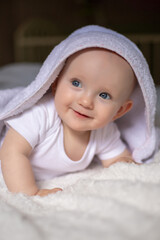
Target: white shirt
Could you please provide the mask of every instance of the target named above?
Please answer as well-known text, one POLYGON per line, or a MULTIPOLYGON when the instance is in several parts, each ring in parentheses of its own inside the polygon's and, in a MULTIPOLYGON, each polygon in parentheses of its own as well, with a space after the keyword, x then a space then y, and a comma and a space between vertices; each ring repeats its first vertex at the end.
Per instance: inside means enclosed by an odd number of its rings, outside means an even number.
POLYGON ((36 180, 43 180, 50 179, 57 176, 85 169, 89 165, 93 159, 96 154, 100 160, 106 160, 114 157, 118 155, 123 152, 126 147, 124 143, 121 140, 119 131, 115 123, 111 123, 103 128, 96 130, 91 131, 90 139, 85 151, 82 157, 79 161, 73 161, 66 155, 63 142, 63 126, 55 108, 53 95, 47 94, 36 104, 31 108, 22 113, 15 117, 8 119, 5 123, 13 128, 27 140, 32 147, 32 152, 30 158, 30 160, 35 177, 36 180))

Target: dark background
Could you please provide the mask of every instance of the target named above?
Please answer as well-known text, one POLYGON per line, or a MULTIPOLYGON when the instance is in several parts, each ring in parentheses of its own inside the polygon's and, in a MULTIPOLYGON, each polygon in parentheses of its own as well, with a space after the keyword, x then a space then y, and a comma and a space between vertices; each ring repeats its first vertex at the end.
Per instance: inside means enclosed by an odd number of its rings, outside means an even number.
POLYGON ((0 66, 13 62, 14 62, 14 46, 13 42, 16 29, 23 23, 33 18, 43 18, 50 21, 54 24, 53 31, 55 35, 68 35, 74 30, 82 26, 90 24, 96 24, 111 28, 124 34, 127 33, 160 33, 160 0, 154 0, 149 1, 145 0, 109 0, 1 0, 0 3, 0 66))

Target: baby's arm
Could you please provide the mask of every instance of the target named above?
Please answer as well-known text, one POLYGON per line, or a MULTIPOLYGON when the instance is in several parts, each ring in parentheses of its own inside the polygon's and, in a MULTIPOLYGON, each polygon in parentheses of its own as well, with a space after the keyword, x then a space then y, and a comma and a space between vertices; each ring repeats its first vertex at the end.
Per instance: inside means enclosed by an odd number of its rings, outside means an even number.
POLYGON ((121 153, 121 154, 113 158, 106 160, 101 160, 102 164, 104 167, 108 167, 113 164, 117 162, 126 162, 131 163, 135 161, 133 159, 130 152, 126 149, 121 153))
POLYGON ((0 155, 2 171, 6 185, 11 192, 20 192, 24 193, 28 195, 37 195, 44 196, 62 189, 43 189, 39 190, 36 184, 31 166, 29 159, 30 153, 31 155, 32 148, 28 142, 17 132, 14 129, 10 128, 7 133, 2 146, 0 150, 0 155))

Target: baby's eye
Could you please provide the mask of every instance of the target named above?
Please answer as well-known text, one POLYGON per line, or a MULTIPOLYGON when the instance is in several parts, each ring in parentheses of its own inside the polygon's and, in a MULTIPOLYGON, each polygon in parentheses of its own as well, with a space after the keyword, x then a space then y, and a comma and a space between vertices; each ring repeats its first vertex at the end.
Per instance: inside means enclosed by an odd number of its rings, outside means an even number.
POLYGON ((99 94, 100 97, 104 99, 111 99, 110 95, 108 93, 104 92, 103 92, 99 94))
POLYGON ((73 80, 72 83, 73 86, 77 87, 81 87, 81 83, 77 80, 73 80))

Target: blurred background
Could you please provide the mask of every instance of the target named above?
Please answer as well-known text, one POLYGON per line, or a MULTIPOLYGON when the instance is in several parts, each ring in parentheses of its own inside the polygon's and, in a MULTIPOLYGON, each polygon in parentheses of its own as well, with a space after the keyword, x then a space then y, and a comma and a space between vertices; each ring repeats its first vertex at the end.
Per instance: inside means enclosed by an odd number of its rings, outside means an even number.
POLYGON ((47 55, 56 44, 77 28, 90 24, 98 24, 115 30, 129 37, 140 47, 148 61, 153 75, 157 83, 160 83, 160 0, 135 0, 131 1, 127 0, 0 0, 0 7, 0 66, 16 62, 43 62, 47 55))

